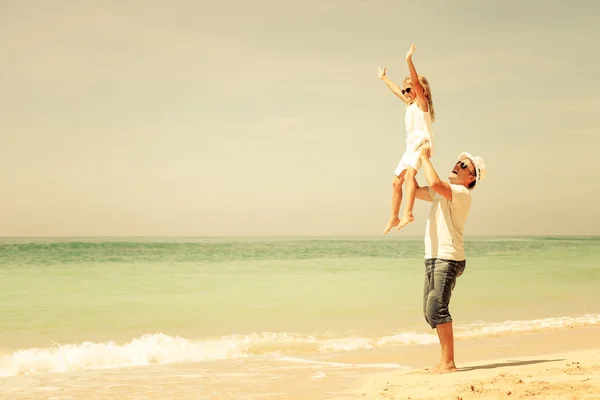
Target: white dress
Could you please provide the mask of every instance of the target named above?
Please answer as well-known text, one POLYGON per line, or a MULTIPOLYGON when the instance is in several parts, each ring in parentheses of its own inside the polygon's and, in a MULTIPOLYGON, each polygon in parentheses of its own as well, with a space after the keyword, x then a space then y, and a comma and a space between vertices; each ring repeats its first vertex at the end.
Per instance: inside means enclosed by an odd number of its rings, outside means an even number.
POLYGON ((428 141, 433 152, 433 146, 432 123, 430 112, 423 112, 419 107, 416 100, 407 107, 405 116, 406 134, 406 144, 407 148, 395 170, 395 175, 399 176, 406 168, 410 166, 418 172, 421 166, 419 151, 416 149, 423 143, 428 141))

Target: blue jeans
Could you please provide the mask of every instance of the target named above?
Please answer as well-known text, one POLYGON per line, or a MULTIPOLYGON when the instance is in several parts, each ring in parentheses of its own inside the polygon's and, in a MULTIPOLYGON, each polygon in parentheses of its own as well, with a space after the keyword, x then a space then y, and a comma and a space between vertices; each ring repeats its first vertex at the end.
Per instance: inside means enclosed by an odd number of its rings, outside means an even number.
POLYGON ((456 284, 456 279, 464 272, 466 265, 466 260, 458 261, 433 258, 425 260, 425 282, 424 287, 423 310, 426 321, 434 330, 437 325, 453 321, 449 310, 449 304, 452 292, 456 284))

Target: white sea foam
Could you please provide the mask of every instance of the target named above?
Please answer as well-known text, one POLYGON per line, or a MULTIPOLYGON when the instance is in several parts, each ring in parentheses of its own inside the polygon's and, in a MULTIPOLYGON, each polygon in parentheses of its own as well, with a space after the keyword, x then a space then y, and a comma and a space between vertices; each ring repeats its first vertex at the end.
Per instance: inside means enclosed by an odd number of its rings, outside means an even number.
MULTIPOLYGON (((79 344, 65 344, 47 348, 31 348, 0 356, 0 376, 24 375, 42 372, 65 372, 90 369, 115 368, 184 362, 197 362, 238 358, 264 354, 345 352, 365 349, 384 348, 388 346, 437 343, 437 337, 432 333, 399 332, 401 333, 381 337, 335 336, 320 337, 308 335, 284 333, 259 333, 248 335, 233 335, 210 339, 193 341, 181 337, 165 335, 161 333, 144 335, 125 344, 84 342, 79 344)), ((456 339, 461 340, 528 333, 568 328, 600 325, 600 314, 578 317, 564 317, 519 321, 507 321, 500 323, 479 323, 456 326, 456 339)))

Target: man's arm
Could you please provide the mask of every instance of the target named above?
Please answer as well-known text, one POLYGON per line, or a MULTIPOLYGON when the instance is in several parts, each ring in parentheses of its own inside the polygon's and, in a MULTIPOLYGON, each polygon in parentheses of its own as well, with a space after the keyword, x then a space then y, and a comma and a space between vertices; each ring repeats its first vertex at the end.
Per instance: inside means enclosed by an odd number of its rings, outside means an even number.
POLYGON ((438 175, 432 165, 430 159, 430 149, 429 145, 422 145, 420 149, 420 154, 422 165, 425 175, 427 181, 430 187, 436 192, 450 201, 452 201, 452 191, 450 187, 449 183, 440 180, 438 175))
POLYGON ((430 193, 428 186, 422 187, 421 188, 415 178, 413 178, 415 183, 415 189, 416 187, 415 193, 415 197, 418 199, 430 202, 434 201, 433 200, 430 193))

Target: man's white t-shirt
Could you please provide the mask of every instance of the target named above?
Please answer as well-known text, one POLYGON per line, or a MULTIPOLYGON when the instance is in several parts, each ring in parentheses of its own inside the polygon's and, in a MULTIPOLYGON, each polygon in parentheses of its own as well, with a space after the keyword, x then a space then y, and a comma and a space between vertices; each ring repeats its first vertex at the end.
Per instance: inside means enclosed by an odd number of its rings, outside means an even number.
POLYGON ((471 205, 471 195, 470 190, 461 185, 450 184, 452 195, 451 202, 430 188, 428 188, 433 201, 430 210, 426 225, 425 240, 425 259, 434 258, 460 261, 465 260, 465 255, 463 243, 463 234, 465 225, 471 205))

